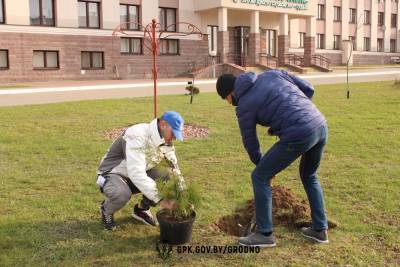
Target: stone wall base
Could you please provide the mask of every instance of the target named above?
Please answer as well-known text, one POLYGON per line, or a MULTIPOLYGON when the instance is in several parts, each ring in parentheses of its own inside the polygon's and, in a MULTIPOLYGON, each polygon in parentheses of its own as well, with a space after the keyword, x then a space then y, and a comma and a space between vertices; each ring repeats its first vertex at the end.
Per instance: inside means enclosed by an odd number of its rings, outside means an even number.
MULTIPOLYGON (((0 49, 4 49, 8 50, 9 56, 9 69, 4 70, 0 70, 0 82, 14 82, 60 80, 116 79, 116 68, 120 78, 135 79, 152 78, 152 73, 151 69, 152 61, 150 53, 143 45, 143 55, 120 54, 120 39, 110 37, 84 36, 73 35, 69 36, 63 35, 16 33, 0 33, 0 49), (60 68, 53 70, 41 70, 33 69, 33 50, 55 50, 59 52, 59 62, 60 68), (104 52, 104 69, 92 70, 85 70, 85 74, 81 73, 81 51, 100 51, 104 52)), ((193 68, 204 67, 205 58, 208 54, 208 42, 205 38, 204 40, 180 40, 180 45, 179 55, 160 55, 158 58, 159 78, 175 77, 192 71, 193 68)))

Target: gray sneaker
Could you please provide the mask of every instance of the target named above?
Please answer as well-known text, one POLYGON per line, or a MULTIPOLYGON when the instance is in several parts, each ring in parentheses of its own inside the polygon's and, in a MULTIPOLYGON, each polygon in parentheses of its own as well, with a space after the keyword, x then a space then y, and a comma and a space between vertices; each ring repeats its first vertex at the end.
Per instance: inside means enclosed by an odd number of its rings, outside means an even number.
POLYGON ((238 243, 243 246, 256 247, 275 247, 276 245, 273 233, 269 236, 264 236, 263 234, 259 233, 251 233, 251 234, 245 237, 243 237, 239 238, 238 243))
POLYGON ((325 230, 318 232, 312 229, 312 227, 303 227, 301 230, 302 235, 319 243, 329 243, 327 232, 327 230, 325 230))

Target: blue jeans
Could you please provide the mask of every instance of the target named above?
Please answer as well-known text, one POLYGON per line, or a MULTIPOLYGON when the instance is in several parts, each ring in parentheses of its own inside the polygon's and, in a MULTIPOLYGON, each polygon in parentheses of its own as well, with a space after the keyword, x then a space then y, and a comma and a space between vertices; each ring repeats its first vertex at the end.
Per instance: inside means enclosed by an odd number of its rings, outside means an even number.
POLYGON ((323 192, 317 177, 317 172, 322 156, 324 147, 327 141, 328 129, 326 124, 315 131, 309 136, 301 140, 294 142, 285 142, 279 141, 273 145, 267 153, 262 158, 252 174, 252 179, 254 195, 255 200, 257 232, 269 232, 273 231, 272 216, 272 194, 270 184, 271 178, 287 167, 301 155, 300 167, 299 169, 301 180, 307 195, 311 210, 312 226, 314 230, 322 230, 328 228, 327 220, 324 207, 323 192))

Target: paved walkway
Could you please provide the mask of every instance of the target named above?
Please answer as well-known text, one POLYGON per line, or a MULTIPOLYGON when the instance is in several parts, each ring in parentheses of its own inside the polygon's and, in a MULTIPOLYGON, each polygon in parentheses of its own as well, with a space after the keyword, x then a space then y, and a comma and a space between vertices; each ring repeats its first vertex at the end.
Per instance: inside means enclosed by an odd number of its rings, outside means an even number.
MULTIPOLYGON (((50 103, 96 99, 106 99, 132 97, 140 97, 153 95, 153 83, 148 80, 130 80, 114 81, 103 80, 101 81, 70 81, 39 83, 33 83, 29 84, 29 88, 19 89, 0 89, 0 106, 7 106, 50 103)), ((400 68, 381 68, 377 69, 351 70, 349 77, 350 82, 364 82, 375 81, 394 80, 397 76, 400 80, 400 68)), ((346 71, 339 70, 331 73, 312 73, 299 76, 309 81, 315 85, 322 84, 334 84, 346 82, 346 71)), ((185 92, 184 88, 188 79, 170 79, 168 80, 160 80, 158 84, 159 89, 158 91, 159 95, 181 94, 185 92)), ((196 81, 196 85, 200 87, 201 92, 215 92, 215 79, 196 81)))

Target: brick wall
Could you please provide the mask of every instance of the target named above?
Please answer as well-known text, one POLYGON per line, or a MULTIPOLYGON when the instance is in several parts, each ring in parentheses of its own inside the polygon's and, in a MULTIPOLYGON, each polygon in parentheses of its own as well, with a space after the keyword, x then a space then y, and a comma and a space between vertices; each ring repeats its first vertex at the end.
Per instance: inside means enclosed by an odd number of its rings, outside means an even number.
POLYGON ((250 33, 249 38, 249 53, 250 51, 249 60, 249 65, 254 65, 259 63, 259 57, 261 46, 260 47, 261 42, 260 40, 261 38, 260 33, 250 33))
MULTIPOLYGON (((111 37, 86 36, 33 34, 21 33, 0 33, 0 49, 5 49, 9 50, 9 62, 10 68, 7 70, 0 70, 0 82, 42 81, 66 79, 78 80, 85 79, 110 79, 115 78, 114 67, 116 65, 121 78, 144 78, 145 73, 149 77, 151 77, 151 59, 150 52, 143 48, 145 55, 125 55, 120 53, 120 41, 111 37), (59 61, 60 69, 54 70, 33 70, 33 50, 59 50, 59 61), (86 70, 85 76, 81 74, 81 51, 104 51, 104 69, 98 70, 86 70)), ((180 40, 180 55, 158 57, 159 73, 159 77, 174 77, 190 71, 192 66, 201 61, 208 55, 208 41, 205 39, 200 41, 186 40, 180 40)))
POLYGON ((266 53, 266 45, 267 41, 266 36, 266 31, 267 30, 263 29, 259 32, 261 33, 260 36, 260 53, 266 53))
POLYGON ((353 57, 353 65, 362 64, 362 65, 367 64, 390 64, 392 63, 390 59, 394 55, 380 55, 374 54, 376 55, 360 54, 354 54, 353 57))
MULTIPOLYGON (((389 55, 382 53, 382 55, 376 54, 354 54, 353 57, 353 65, 363 65, 374 64, 378 65, 385 64, 390 64, 392 63, 390 59, 390 58, 394 56, 393 54, 389 54, 389 55)), ((314 54, 322 55, 330 60, 331 66, 344 65, 346 64, 342 64, 342 54, 340 53, 321 53, 319 52, 314 54)), ((304 56, 304 53, 300 52, 290 52, 292 53, 300 56, 304 56)))
MULTIPOLYGON (((353 65, 361 65, 378 64, 376 65, 385 64, 391 64, 391 60, 389 59, 394 56, 392 55, 385 55, 383 52, 381 55, 377 54, 353 54, 353 65)), ((342 64, 342 54, 340 53, 317 53, 326 57, 331 61, 331 65, 344 65, 346 64, 342 64)))
POLYGON ((289 48, 289 36, 287 35, 279 35, 278 38, 278 61, 281 66, 285 64, 285 54, 288 54, 289 48))
MULTIPOLYGON (((245 70, 243 67, 233 64, 229 63, 225 63, 223 64, 219 64, 215 65, 215 72, 216 76, 215 78, 219 77, 220 75, 230 73, 228 74, 233 74, 236 76, 240 74, 245 72, 245 70)), ((193 73, 196 79, 213 78, 213 74, 214 70, 213 71, 213 66, 209 66, 209 67, 203 69, 194 73, 193 73)))
POLYGON ((234 63, 238 60, 235 59, 236 50, 236 46, 235 41, 236 43, 235 36, 235 28, 233 27, 228 27, 229 37, 229 50, 228 63, 234 63))
POLYGON ((306 36, 304 42, 304 64, 305 66, 309 66, 311 65, 312 57, 315 53, 315 37, 312 37, 306 36))
POLYGON ((315 54, 319 54, 329 59, 330 60, 330 64, 334 66, 335 65, 342 65, 342 54, 340 53, 317 53, 315 54))
POLYGON ((221 61, 224 62, 228 62, 229 60, 229 55, 230 49, 229 51, 230 45, 229 46, 231 39, 230 32, 226 32, 218 31, 217 37, 218 43, 217 41, 217 46, 218 52, 221 56, 221 61))

